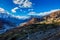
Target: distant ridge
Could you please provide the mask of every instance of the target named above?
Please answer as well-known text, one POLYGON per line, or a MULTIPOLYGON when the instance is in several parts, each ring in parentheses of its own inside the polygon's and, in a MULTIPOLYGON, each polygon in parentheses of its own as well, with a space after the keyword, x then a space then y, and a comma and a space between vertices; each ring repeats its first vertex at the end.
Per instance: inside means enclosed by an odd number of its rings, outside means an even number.
POLYGON ((21 24, 17 27, 13 29, 9 30, 0 36, 2 40, 3 39, 8 39, 6 40, 11 39, 9 40, 13 39, 11 40, 15 39, 28 40, 29 37, 29 40, 33 40, 31 39, 38 40, 36 39, 41 40, 46 40, 44 39, 49 40, 50 39, 54 40, 60 38, 59 34, 60 36, 60 11, 56 11, 54 12, 53 12, 48 15, 44 16, 40 18, 38 16, 37 19, 35 15, 35 17, 31 17, 29 21, 28 19, 28 21, 21 24), (40 20, 43 19, 42 21, 40 20), (39 21, 38 22, 38 20, 39 20, 39 21))
POLYGON ((42 22, 46 20, 49 22, 53 20, 54 19, 55 20, 59 19, 57 20, 60 21, 60 10, 52 12, 48 15, 42 16, 34 16, 32 15, 29 21, 22 23, 21 26, 24 26, 37 23, 42 22))

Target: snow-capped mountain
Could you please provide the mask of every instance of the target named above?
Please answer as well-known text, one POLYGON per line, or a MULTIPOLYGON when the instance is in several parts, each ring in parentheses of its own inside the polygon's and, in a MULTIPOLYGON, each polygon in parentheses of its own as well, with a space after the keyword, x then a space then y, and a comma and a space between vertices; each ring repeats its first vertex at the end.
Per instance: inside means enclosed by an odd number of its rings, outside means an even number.
POLYGON ((23 19, 25 20, 17 18, 9 14, 5 13, 0 13, 0 33, 6 32, 5 31, 10 29, 13 28, 17 27, 19 24, 27 21, 31 19, 23 19))

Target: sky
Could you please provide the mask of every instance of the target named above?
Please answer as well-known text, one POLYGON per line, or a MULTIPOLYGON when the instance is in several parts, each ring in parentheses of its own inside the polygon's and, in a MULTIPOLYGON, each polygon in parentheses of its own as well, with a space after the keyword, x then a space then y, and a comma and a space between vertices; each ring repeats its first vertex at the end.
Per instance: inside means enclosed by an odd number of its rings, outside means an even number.
POLYGON ((47 12, 51 10, 60 9, 60 0, 0 0, 0 8, 2 8, 7 11, 10 12, 8 13, 16 16, 26 16, 30 15, 37 14, 41 13, 43 15, 44 12, 47 12))

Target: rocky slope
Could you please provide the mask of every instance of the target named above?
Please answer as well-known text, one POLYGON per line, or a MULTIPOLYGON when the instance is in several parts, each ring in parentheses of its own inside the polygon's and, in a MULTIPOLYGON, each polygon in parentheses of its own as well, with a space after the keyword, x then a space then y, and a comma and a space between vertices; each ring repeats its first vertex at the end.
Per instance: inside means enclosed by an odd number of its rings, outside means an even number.
POLYGON ((50 15, 45 16, 44 19, 45 21, 39 23, 44 23, 49 24, 54 22, 58 22, 59 24, 60 20, 60 10, 55 12, 50 13, 50 15))
POLYGON ((0 35, 0 40, 60 40, 60 35, 59 37, 60 33, 60 11, 55 11, 57 12, 54 12, 49 15, 43 17, 44 20, 40 21, 37 21, 41 19, 39 18, 33 18, 29 21, 25 23, 21 24, 22 26, 17 27, 13 29, 7 31, 7 32, 0 35))

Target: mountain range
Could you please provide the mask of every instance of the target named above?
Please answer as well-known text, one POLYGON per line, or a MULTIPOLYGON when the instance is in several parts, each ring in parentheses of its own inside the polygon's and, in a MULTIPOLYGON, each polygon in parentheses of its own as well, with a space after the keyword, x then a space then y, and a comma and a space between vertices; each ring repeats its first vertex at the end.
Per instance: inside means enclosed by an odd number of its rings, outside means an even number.
POLYGON ((29 20, 31 19, 23 19, 25 20, 17 18, 16 17, 6 13, 0 13, 0 33, 3 33, 12 28, 14 28, 18 26, 20 24, 29 20))
POLYGON ((3 30, 7 31, 5 30, 9 29, 8 30, 11 28, 14 28, 20 25, 21 26, 26 26, 31 24, 40 23, 47 23, 45 24, 50 23, 52 23, 53 18, 56 22, 57 21, 57 19, 59 23, 60 20, 59 20, 58 19, 60 19, 60 14, 60 10, 53 12, 48 15, 44 16, 35 16, 31 15, 28 19, 22 20, 24 19, 19 19, 15 17, 12 16, 12 15, 5 13, 0 13, 0 26, 1 24, 0 28, 0 32, 5 32, 3 30), (44 21, 45 20, 47 21, 44 21), (3 26, 2 27, 2 25, 3 25, 3 26))
MULTIPOLYGON (((9 30, 4 33, 0 35, 0 38, 1 40, 37 40, 38 39, 38 40, 55 40, 55 39, 59 39, 60 40, 60 36, 59 35, 60 35, 60 10, 59 11, 55 11, 55 12, 50 13, 49 15, 43 16, 41 17, 41 16, 32 16, 28 19, 25 20, 25 22, 20 23, 18 26, 15 27, 15 25, 14 22, 12 22, 12 20, 8 22, 6 21, 4 22, 4 20, 0 22, 1 27, 3 24, 6 24, 9 25, 10 27, 14 26, 15 28, 11 29, 11 30, 9 30), (27 21, 26 21, 27 20, 27 21), (11 24, 10 23, 11 23, 11 24)), ((10 18, 7 18, 10 19, 10 18)), ((6 17, 5 17, 6 18, 6 17)), ((4 18, 3 19, 4 19, 4 18)), ((6 26, 6 25, 5 26, 6 26)))
POLYGON ((48 15, 41 17, 32 16, 28 19, 31 19, 27 21, 23 23, 22 23, 17 27, 10 30, 9 30, 3 34, 0 35, 0 39, 3 40, 57 40, 55 39, 60 40, 60 35, 59 37, 60 33, 60 10, 58 11, 53 12, 48 15))
POLYGON ((30 21, 29 19, 29 21, 22 24, 23 25, 28 25, 38 23, 44 23, 48 24, 53 22, 51 21, 56 22, 60 22, 60 10, 53 12, 48 15, 44 16, 30 16, 32 17, 30 21))

